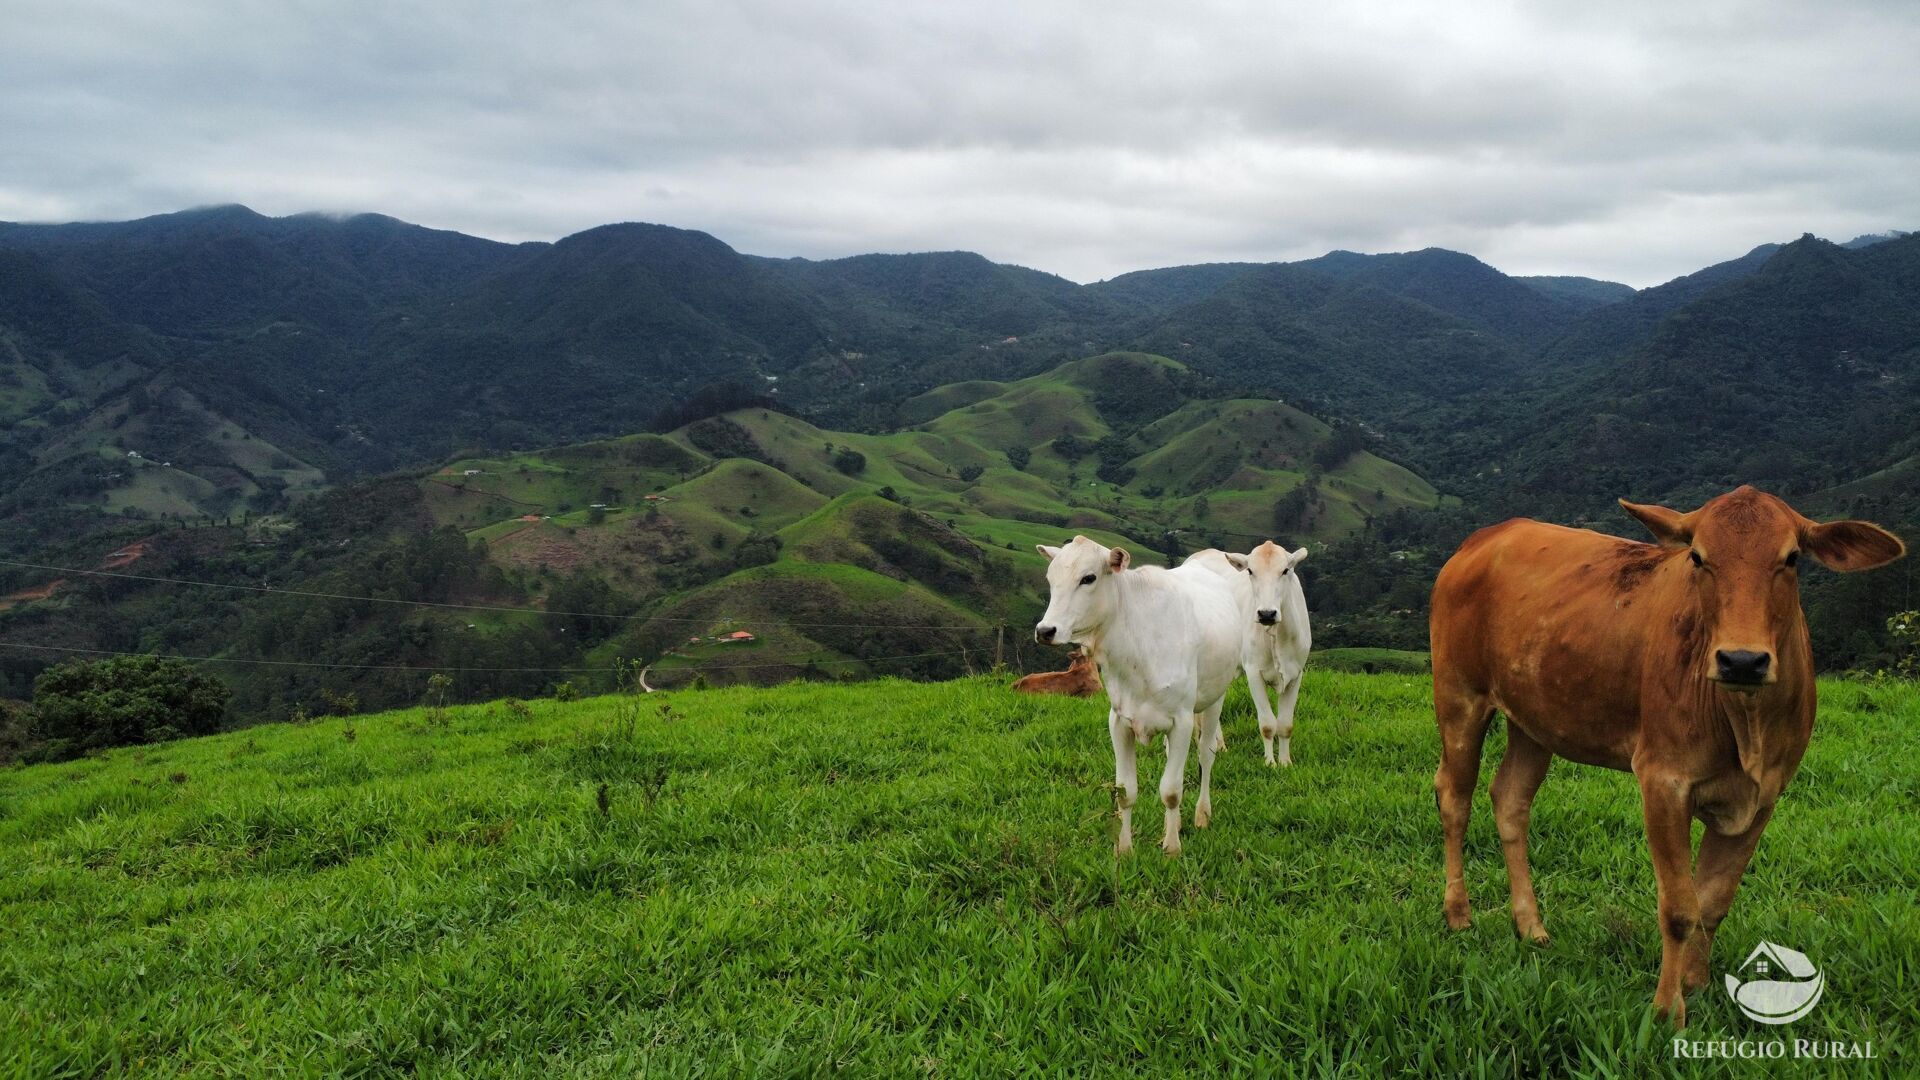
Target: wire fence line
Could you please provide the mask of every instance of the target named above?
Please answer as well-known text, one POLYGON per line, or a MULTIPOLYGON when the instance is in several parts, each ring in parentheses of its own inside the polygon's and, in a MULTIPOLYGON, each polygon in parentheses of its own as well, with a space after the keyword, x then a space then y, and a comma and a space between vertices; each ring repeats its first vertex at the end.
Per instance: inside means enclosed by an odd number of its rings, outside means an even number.
MULTIPOLYGON (((364 664, 277 660, 171 654, 65 646, 57 646, 11 641, 0 641, 0 647, 56 653, 119 657, 140 657, 202 663, 228 663, 241 665, 319 669, 394 671, 428 674, 498 674, 509 673, 582 674, 610 674, 614 669, 608 666, 584 667, 471 667, 389 664, 364 664)), ((968 657, 976 654, 976 650, 954 649, 876 657, 740 664, 708 664, 695 667, 663 668, 665 672, 715 672, 772 668, 804 668, 810 666, 862 664, 939 657, 968 657)), ((807 654, 791 653, 772 655, 799 656, 807 654)))
MULTIPOLYGON (((751 621, 762 626, 798 629, 925 630, 995 636, 991 644, 884 656, 825 659, 812 658, 818 649, 780 653, 753 652, 749 663, 711 662, 661 668, 661 673, 695 673, 859 665, 934 658, 959 658, 970 666, 976 656, 985 662, 990 651, 997 659, 1004 643, 1004 624, 839 622, 766 618, 743 620, 727 616, 689 617, 569 611, 502 605, 428 601, 183 578, 64 566, 0 558, 0 566, 55 574, 114 579, 143 583, 357 603, 381 604, 441 610, 468 611, 614 620, 623 622, 701 624, 728 621, 751 621)), ((0 648, 73 656, 148 657, 194 663, 230 664, 251 667, 470 675, 549 674, 618 676, 612 666, 478 666, 357 663, 175 654, 0 640, 0 648)), ((671 656, 671 651, 651 661, 650 667, 671 656)))

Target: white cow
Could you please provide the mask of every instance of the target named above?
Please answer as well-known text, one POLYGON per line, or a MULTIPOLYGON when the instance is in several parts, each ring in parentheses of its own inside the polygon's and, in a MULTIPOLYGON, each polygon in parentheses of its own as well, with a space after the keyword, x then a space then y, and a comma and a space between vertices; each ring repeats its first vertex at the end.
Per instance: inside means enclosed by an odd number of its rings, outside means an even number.
POLYGON ((1300 681, 1310 651, 1311 636, 1307 606, 1296 569, 1309 553, 1305 547, 1291 552, 1268 540, 1245 555, 1209 549, 1191 555, 1182 565, 1204 567, 1231 583, 1241 606, 1240 622, 1244 629, 1242 664, 1255 705, 1268 765, 1291 765, 1290 742, 1300 681), (1277 690, 1277 704, 1269 702, 1269 693, 1277 690))
POLYGON ((1109 728, 1115 755, 1119 826, 1116 854, 1132 851, 1131 810, 1138 797, 1136 745, 1161 732, 1167 733, 1167 761, 1158 792, 1166 809, 1162 848, 1170 856, 1180 853, 1180 814, 1187 754, 1198 726, 1201 775, 1194 824, 1205 829, 1211 818, 1210 782, 1220 710, 1240 656, 1239 606, 1230 587, 1206 569, 1129 568, 1129 552, 1120 548, 1108 549, 1083 535, 1060 547, 1037 546, 1048 559, 1049 605, 1034 634, 1041 644, 1081 643, 1095 662, 1110 701, 1109 728))

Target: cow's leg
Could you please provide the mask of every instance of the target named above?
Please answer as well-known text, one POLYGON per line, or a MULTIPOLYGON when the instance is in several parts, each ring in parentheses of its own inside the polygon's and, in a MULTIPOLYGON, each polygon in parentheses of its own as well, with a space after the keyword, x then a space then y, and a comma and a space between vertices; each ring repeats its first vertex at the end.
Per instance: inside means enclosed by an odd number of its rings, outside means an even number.
POLYGON ((1550 939, 1542 924, 1531 879, 1528 855, 1528 838, 1531 802, 1550 765, 1552 754, 1508 719, 1508 746, 1491 784, 1490 793, 1509 877, 1512 912, 1516 933, 1533 944, 1546 945, 1550 939))
POLYGON ((1212 737, 1221 727, 1221 716, 1224 703, 1224 697, 1204 712, 1196 715, 1198 726, 1200 773, 1200 789, 1195 809, 1194 827, 1203 829, 1209 826, 1211 817, 1210 781, 1215 754, 1212 737))
POLYGON ((1109 709, 1109 725, 1115 759, 1115 778, 1118 824, 1118 832, 1115 848, 1117 855, 1127 855, 1132 853, 1132 808, 1137 800, 1138 788, 1135 736, 1131 724, 1119 716, 1116 710, 1109 709))
POLYGON ((1700 908, 1700 930, 1689 946, 1682 982, 1683 992, 1699 989, 1708 983, 1711 949, 1717 928, 1726 916, 1745 870, 1773 811, 1771 806, 1761 807, 1745 832, 1728 836, 1708 829, 1702 839, 1694 873, 1695 888, 1700 908))
POLYGON ((1646 833, 1658 888, 1658 919, 1662 936, 1662 962, 1653 1005, 1657 1014, 1669 1018, 1676 1029, 1685 1026, 1685 1004, 1681 982, 1688 948, 1700 924, 1701 911, 1691 870, 1691 817, 1689 807, 1689 785, 1684 778, 1662 771, 1650 770, 1640 775, 1646 833))
POLYGON ((1277 729, 1277 722, 1271 699, 1271 689, 1256 666, 1249 664, 1242 667, 1254 704, 1263 741, 1266 763, 1270 766, 1275 765, 1274 740, 1277 729))
MULTIPOLYGON (((1214 723, 1214 733, 1210 741, 1215 754, 1226 751, 1225 726, 1223 720, 1214 723)), ((1204 729, 1201 729, 1201 737, 1205 739, 1204 729)), ((1224 696, 1221 703, 1224 707, 1224 696)))
POLYGON ((1291 766, 1290 740, 1294 725, 1294 718, 1302 676, 1297 673, 1279 694, 1275 712, 1275 736, 1267 742, 1267 760, 1269 765, 1275 764, 1276 758, 1279 765, 1291 766))
POLYGON ((1195 722, 1194 714, 1184 709, 1177 709, 1166 739, 1166 765, 1160 782, 1159 793, 1165 809, 1162 849, 1169 856, 1177 856, 1181 850, 1180 835, 1180 808, 1183 792, 1185 763, 1194 737, 1195 722))
POLYGON ((1435 778, 1436 799, 1443 827, 1446 871, 1445 912, 1448 925, 1456 930, 1470 927, 1470 907, 1464 880, 1463 844, 1478 774, 1482 745, 1492 710, 1485 696, 1448 687, 1440 676, 1436 675, 1435 706, 1441 741, 1441 760, 1435 778))

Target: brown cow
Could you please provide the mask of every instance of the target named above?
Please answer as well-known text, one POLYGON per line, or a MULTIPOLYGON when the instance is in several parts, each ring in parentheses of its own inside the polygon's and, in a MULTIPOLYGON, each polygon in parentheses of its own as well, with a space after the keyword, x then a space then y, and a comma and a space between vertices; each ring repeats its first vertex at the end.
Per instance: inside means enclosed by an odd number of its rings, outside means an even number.
POLYGON ((1058 694, 1079 697, 1091 696, 1099 692, 1101 685, 1096 666, 1084 649, 1075 649, 1071 656, 1069 668, 1064 671, 1030 674, 1012 684, 1015 691, 1036 694, 1058 694))
POLYGON ((1797 592, 1797 561, 1803 553, 1838 571, 1877 568, 1903 555, 1902 541, 1875 525, 1854 521, 1815 524, 1772 495, 1744 486, 1689 513, 1621 502, 1660 541, 1656 546, 1519 518, 1478 531, 1445 565, 1434 586, 1430 625, 1435 705, 1443 752, 1434 784, 1445 836, 1446 920, 1456 930, 1470 926, 1462 849, 1484 736, 1495 709, 1508 717, 1508 748, 1489 789, 1510 879, 1512 913, 1517 934, 1546 944, 1526 854, 1530 805, 1553 756, 1635 773, 1642 792, 1645 829, 1656 874, 1663 953, 1654 1007, 1680 1027, 1686 1021, 1683 993, 1706 984, 1711 943, 1781 791, 1797 769, 1815 720, 1816 691, 1808 635, 1797 592), (1707 825, 1696 867, 1690 873, 1690 818, 1707 825))

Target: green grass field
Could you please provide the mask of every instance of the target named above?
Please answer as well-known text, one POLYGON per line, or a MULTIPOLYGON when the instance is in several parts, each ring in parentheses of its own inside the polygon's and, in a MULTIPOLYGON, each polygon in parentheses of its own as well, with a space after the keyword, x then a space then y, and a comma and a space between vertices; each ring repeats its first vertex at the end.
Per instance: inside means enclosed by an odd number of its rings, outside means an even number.
MULTIPOLYGON (((1199 1075, 1215 1072, 1373 1076, 1749 1075, 1766 1064, 1679 1063, 1648 1011, 1658 960, 1653 885, 1629 776, 1557 762, 1534 810, 1534 868, 1553 945, 1539 950, 1515 941, 1504 908, 1504 872, 1484 794, 1468 840, 1475 927, 1452 935, 1440 919, 1440 844, 1430 785, 1436 747, 1423 677, 1309 672, 1289 771, 1262 767, 1248 700, 1237 691, 1215 787, 1216 822, 1170 861, 1156 851, 1158 814, 1139 814, 1140 855, 1115 860, 1103 702, 1018 697, 995 679, 717 690, 638 698, 424 710, 253 729, 0 775, 0 1074, 28 1076, 153 1075, 795 1075, 842 1069, 873 1075, 1199 1075)), ((1904 746, 1920 719, 1914 688, 1830 682, 1804 769, 1788 791, 1717 946, 1716 978, 1763 938, 1806 951, 1827 973, 1826 998, 1788 1037, 1872 1042, 1878 1060, 1814 1070, 1911 1076, 1920 1047, 1920 834, 1914 816, 1920 766, 1904 746)), ((1769 1039, 1712 986, 1691 1001, 1689 1038, 1769 1039)), ((1158 750, 1143 754, 1144 787, 1153 787, 1158 750)))

